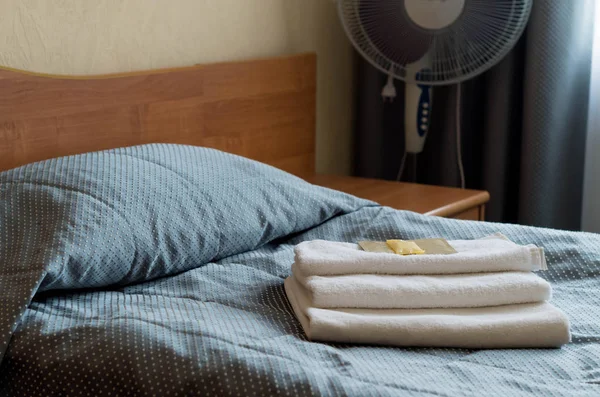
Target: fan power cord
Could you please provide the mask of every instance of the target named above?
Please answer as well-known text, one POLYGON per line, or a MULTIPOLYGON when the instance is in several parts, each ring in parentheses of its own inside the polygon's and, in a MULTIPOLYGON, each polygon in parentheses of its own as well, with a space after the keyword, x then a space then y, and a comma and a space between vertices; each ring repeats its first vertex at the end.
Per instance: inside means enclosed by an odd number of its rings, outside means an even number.
POLYGON ((404 153, 402 157, 400 166, 396 179, 396 181, 400 181, 402 177, 404 170, 406 161, 407 153, 405 150, 404 153))
POLYGON ((461 189, 466 189, 466 184, 464 168, 462 154, 461 123, 461 114, 462 90, 461 85, 459 82, 456 86, 456 146, 458 167, 460 176, 461 189))
POLYGON ((396 87, 395 87, 393 75, 390 73, 388 76, 387 82, 383 89, 381 94, 384 102, 388 101, 393 102, 397 95, 396 87))

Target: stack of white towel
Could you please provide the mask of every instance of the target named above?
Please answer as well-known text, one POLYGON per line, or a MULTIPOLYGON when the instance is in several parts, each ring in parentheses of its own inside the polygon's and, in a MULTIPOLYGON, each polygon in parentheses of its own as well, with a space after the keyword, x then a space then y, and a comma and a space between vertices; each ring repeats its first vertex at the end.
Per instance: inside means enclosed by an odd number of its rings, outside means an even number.
POLYGON ((407 346, 475 348, 527 348, 558 347, 570 341, 569 323, 565 313, 548 303, 552 295, 551 284, 531 272, 547 269, 543 249, 533 245, 521 246, 498 234, 479 240, 457 240, 448 242, 458 253, 447 255, 415 255, 407 256, 362 251, 357 244, 333 242, 320 240, 301 243, 295 249, 295 262, 292 267, 292 276, 285 280, 285 290, 296 315, 309 339, 319 341, 407 346))

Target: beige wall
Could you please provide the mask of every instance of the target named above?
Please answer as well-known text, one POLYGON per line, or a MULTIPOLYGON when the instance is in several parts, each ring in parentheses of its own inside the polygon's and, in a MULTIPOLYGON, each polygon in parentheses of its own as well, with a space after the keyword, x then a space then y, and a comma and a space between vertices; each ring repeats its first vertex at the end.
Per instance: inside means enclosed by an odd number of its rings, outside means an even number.
POLYGON ((67 74, 96 74, 188 65, 202 63, 278 55, 309 51, 317 51, 319 58, 318 118, 317 125, 317 169, 322 172, 349 173, 351 160, 352 84, 353 69, 352 52, 336 16, 335 2, 331 0, 55 0, 0 0, 0 65, 46 73, 67 74))

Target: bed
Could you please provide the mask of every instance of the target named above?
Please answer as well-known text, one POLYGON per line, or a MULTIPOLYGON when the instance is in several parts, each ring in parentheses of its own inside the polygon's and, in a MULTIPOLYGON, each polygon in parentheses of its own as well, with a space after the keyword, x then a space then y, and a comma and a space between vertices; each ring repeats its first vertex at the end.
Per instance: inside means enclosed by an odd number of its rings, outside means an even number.
POLYGON ((313 54, 109 76, 63 78, 0 70, 0 251, 0 396, 102 395, 179 396, 188 395, 389 396, 596 396, 600 395, 600 241, 599 235, 520 226, 436 218, 392 209, 345 194, 305 183, 302 178, 314 174, 316 59, 313 54), (483 350, 416 348, 313 343, 307 340, 285 296, 283 281, 290 273, 294 245, 314 238, 353 242, 364 239, 444 237, 448 239, 476 238, 500 231, 518 243, 544 246, 550 269, 541 274, 554 285, 554 304, 569 314, 573 341, 560 349, 483 350))

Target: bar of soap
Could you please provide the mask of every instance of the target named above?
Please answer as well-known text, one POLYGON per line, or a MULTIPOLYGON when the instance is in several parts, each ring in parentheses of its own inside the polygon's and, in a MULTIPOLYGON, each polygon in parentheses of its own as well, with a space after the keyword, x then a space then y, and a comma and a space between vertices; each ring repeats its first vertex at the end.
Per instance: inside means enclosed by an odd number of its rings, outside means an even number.
POLYGON ((418 244, 413 241, 397 240, 387 240, 386 242, 389 247, 397 254, 404 255, 416 255, 425 254, 425 252, 418 244))

